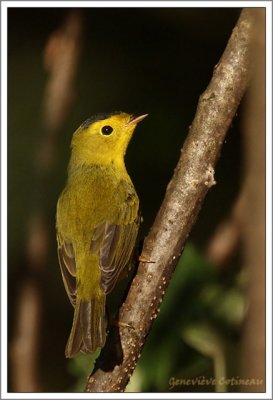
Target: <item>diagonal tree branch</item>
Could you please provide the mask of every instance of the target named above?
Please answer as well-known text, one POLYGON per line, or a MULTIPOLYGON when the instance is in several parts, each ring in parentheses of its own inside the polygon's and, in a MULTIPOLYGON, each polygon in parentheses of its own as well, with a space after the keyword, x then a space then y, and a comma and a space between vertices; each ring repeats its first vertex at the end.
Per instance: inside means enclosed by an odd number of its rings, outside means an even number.
POLYGON ((140 262, 137 273, 131 285, 126 299, 119 312, 119 320, 131 326, 119 328, 122 355, 118 365, 113 364, 112 349, 115 344, 115 327, 109 333, 106 345, 97 361, 93 372, 89 378, 86 389, 87 392, 120 392, 124 391, 139 357, 146 338, 159 311, 159 307, 188 236, 198 215, 203 201, 210 187, 214 185, 214 167, 219 157, 226 134, 249 81, 249 49, 253 20, 253 11, 249 9, 244 9, 233 31, 226 48, 219 62, 215 67, 211 81, 205 92, 200 97, 195 117, 182 150, 181 155, 172 179, 167 188, 165 197, 152 228, 144 243, 142 257, 154 263, 146 263, 140 262))

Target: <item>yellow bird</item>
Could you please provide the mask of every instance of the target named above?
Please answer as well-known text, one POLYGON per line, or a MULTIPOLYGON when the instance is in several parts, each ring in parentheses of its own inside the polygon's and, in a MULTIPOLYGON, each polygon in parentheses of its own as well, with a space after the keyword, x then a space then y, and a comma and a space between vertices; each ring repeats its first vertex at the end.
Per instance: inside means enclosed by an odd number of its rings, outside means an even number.
POLYGON ((57 206, 56 223, 59 261, 65 289, 74 308, 74 315, 72 329, 66 347, 65 353, 66 357, 73 357, 79 352, 92 353, 99 347, 104 347, 106 336, 105 306, 107 294, 114 288, 122 273, 130 263, 138 232, 140 222, 139 201, 136 191, 125 166, 124 159, 127 147, 137 124, 145 118, 147 114, 137 117, 121 112, 97 115, 85 121, 73 135, 71 146, 71 158, 69 163, 67 183, 59 198, 57 206))

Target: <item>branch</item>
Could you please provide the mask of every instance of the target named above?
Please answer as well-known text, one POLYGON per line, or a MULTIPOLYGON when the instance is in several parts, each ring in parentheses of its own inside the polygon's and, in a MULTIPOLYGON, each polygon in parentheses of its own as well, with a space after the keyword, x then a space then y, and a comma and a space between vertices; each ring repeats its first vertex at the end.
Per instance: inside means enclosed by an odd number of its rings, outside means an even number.
POLYGON ((152 228, 144 243, 142 257, 154 263, 146 263, 140 262, 137 273, 131 285, 126 299, 119 312, 119 320, 131 326, 120 328, 120 340, 123 354, 120 363, 116 365, 109 372, 109 366, 113 361, 111 357, 111 342, 115 342, 111 330, 108 336, 106 345, 97 361, 93 372, 89 378, 86 389, 87 392, 123 392, 135 368, 146 338, 159 311, 159 307, 183 248, 200 210, 203 201, 210 187, 214 185, 214 167, 219 156, 228 129, 247 86, 249 78, 249 46, 251 38, 252 18, 252 11, 245 9, 235 27, 222 57, 214 69, 213 77, 208 87, 199 100, 197 111, 188 136, 181 151, 181 155, 172 179, 167 188, 165 197, 152 228))
POLYGON ((233 256, 235 255, 239 248, 242 240, 243 218, 244 209, 245 209, 247 201, 245 186, 243 186, 240 193, 235 202, 228 216, 225 220, 220 223, 212 237, 208 243, 205 256, 216 268, 224 268, 233 256))
POLYGON ((246 291, 248 303, 247 315, 244 326, 242 360, 242 374, 244 378, 251 378, 251 384, 241 388, 246 392, 264 392, 266 385, 265 357, 266 349, 265 337, 266 321, 265 311, 266 309, 265 288, 266 277, 265 272, 266 259, 265 248, 265 165, 266 154, 265 115, 266 84, 265 71, 265 10, 261 8, 255 10, 255 25, 252 50, 253 68, 253 77, 247 97, 244 125, 245 172, 246 176, 246 183, 245 187, 246 203, 243 214, 243 252, 247 284, 246 291))

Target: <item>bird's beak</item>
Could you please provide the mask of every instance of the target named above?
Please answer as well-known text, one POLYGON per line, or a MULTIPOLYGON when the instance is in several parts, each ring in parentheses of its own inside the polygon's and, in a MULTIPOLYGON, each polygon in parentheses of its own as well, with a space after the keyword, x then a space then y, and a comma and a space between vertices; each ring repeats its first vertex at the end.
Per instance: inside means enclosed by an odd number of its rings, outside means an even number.
POLYGON ((135 125, 142 121, 142 120, 148 116, 148 114, 145 114, 134 118, 127 123, 126 126, 135 125))

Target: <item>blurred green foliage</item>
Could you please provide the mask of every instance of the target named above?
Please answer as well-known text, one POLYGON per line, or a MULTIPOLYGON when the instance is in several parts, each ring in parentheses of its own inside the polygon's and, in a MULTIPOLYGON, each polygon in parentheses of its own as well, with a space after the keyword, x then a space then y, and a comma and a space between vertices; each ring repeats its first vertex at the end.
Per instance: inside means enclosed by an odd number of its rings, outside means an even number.
MULTIPOLYGON (((123 110, 127 112, 149 113, 149 117, 139 127, 128 150, 126 163, 140 197, 144 220, 141 230, 142 238, 146 235, 153 221, 178 158, 181 147, 195 113, 198 97, 205 89, 239 15, 240 9, 200 8, 168 9, 84 8, 82 12, 84 19, 83 51, 75 85, 75 102, 59 136, 57 146, 58 158, 45 201, 46 213, 51 229, 51 254, 42 286, 44 301, 41 355, 41 366, 45 392, 81 390, 94 360, 93 356, 80 356, 74 360, 64 359, 64 350, 72 319, 72 309, 66 297, 59 270, 55 242, 55 210, 57 198, 65 183, 70 141, 73 132, 88 116, 104 111, 123 110)), ((155 322, 128 390, 137 391, 168 391, 170 377, 214 376, 214 360, 205 348, 204 338, 208 331, 217 339, 218 346, 225 355, 225 366, 228 375, 235 375, 237 366, 234 359, 240 355, 240 328, 245 306, 241 288, 244 278, 240 270, 240 259, 235 259, 223 270, 218 270, 206 262, 201 253, 218 223, 228 212, 238 192, 241 181, 241 145, 238 118, 231 128, 216 170, 216 185, 209 194, 172 280, 158 318, 155 322), (196 339, 198 330, 201 336, 196 339)), ((25 274, 25 255, 26 223, 39 197, 39 187, 34 184, 34 159, 43 134, 41 122, 43 93, 48 78, 43 68, 43 51, 49 35, 61 26, 68 9, 11 8, 8 12, 8 183, 9 335, 12 340, 20 284, 25 274)), ((180 386, 173 391, 215 391, 215 386, 180 386)))

